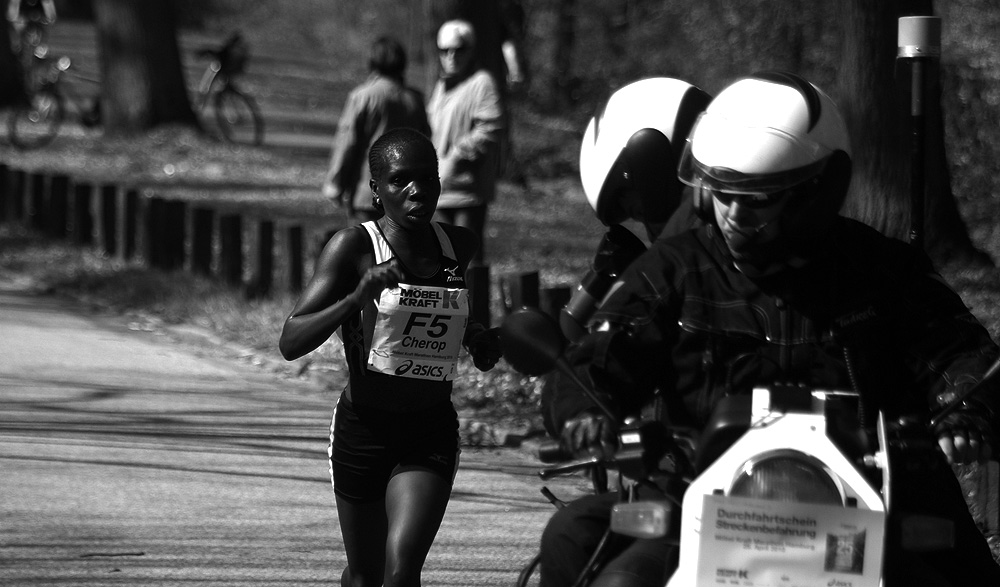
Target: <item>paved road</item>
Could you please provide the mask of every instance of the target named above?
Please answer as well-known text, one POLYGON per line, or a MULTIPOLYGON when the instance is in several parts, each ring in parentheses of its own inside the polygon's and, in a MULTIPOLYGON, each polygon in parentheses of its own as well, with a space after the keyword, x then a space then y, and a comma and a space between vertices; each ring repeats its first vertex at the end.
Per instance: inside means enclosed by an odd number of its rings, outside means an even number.
MULTIPOLYGON (((95 313, 65 301, 35 294, 0 278, 0 585, 148 586, 336 585, 344 562, 325 459, 328 416, 337 395, 311 383, 285 378, 226 353, 186 342, 167 333, 131 330, 122 318, 95 313)), ((539 496, 535 461, 522 450, 467 450, 464 454, 449 511, 425 569, 424 585, 512 585, 520 564, 529 559, 552 507, 539 496)), ((557 493, 569 497, 585 489, 580 479, 549 483, 557 493)))

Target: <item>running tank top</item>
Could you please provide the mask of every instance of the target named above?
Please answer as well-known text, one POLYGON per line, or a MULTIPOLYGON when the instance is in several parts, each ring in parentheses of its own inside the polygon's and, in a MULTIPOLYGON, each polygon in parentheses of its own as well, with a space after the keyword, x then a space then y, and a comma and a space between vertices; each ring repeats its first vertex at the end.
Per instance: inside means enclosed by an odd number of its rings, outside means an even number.
MULTIPOLYGON (((390 411, 408 411, 438 404, 451 399, 452 381, 407 378, 375 371, 367 367, 378 314, 377 305, 380 299, 376 296, 366 302, 361 312, 348 319, 337 332, 343 343, 344 352, 349 371, 349 382, 345 392, 355 404, 371 406, 390 411)), ((418 286, 430 286, 446 288, 467 288, 466 283, 451 242, 444 230, 438 222, 432 222, 441 250, 439 269, 433 274, 426 277, 417 276, 402 264, 404 278, 401 283, 418 286)), ((373 248, 375 265, 386 262, 397 256, 374 220, 361 224, 369 235, 373 248)))

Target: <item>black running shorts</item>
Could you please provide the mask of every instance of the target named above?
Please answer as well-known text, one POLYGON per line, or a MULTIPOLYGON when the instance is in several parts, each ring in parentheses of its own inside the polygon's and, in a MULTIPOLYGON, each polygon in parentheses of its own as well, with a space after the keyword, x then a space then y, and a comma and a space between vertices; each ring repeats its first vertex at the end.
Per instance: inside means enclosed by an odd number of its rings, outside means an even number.
POLYGON ((355 404, 342 395, 335 412, 332 426, 330 454, 332 479, 335 493, 340 497, 359 502, 383 499, 391 476, 410 470, 428 470, 453 483, 459 460, 459 440, 457 415, 451 403, 447 402, 419 412, 395 413, 355 404))

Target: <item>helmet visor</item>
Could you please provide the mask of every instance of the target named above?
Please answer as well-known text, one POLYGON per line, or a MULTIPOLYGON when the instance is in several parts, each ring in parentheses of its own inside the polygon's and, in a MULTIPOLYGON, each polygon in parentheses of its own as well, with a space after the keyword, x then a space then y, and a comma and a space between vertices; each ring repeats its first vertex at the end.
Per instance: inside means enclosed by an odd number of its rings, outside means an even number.
POLYGON ((687 141, 678 166, 678 177, 682 182, 695 188, 705 188, 724 192, 753 194, 783 191, 811 179, 822 172, 833 150, 811 140, 774 127, 747 125, 727 118, 703 113, 687 141))

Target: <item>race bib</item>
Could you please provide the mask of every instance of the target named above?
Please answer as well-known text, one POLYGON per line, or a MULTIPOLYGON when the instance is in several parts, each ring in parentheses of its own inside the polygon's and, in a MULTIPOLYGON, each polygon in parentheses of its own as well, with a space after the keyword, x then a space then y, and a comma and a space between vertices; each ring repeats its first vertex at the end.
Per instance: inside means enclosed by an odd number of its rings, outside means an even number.
POLYGON ((450 381, 455 377, 458 356, 469 317, 468 290, 451 288, 401 284, 397 287, 383 290, 378 303, 378 309, 368 362, 368 369, 387 374, 418 379, 450 381))

